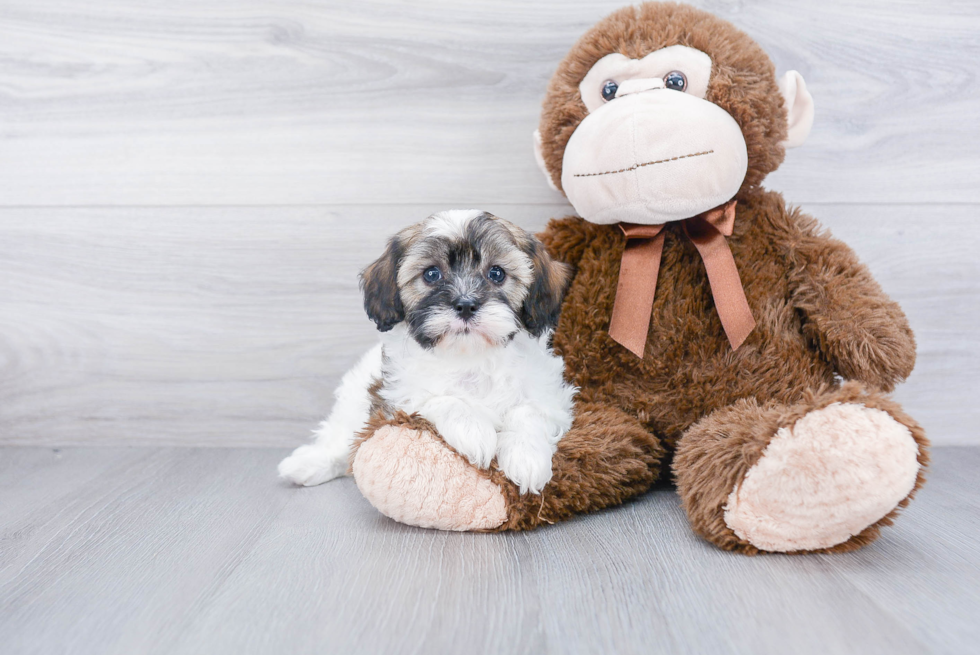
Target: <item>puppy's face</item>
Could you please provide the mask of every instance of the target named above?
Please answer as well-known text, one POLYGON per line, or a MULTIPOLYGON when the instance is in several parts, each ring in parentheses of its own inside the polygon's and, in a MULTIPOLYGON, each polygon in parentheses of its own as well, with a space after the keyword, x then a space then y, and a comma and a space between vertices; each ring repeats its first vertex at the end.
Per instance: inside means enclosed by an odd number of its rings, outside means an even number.
POLYGON ((539 241, 521 228, 487 213, 473 210, 455 210, 436 214, 417 224, 403 230, 390 240, 385 253, 362 273, 361 282, 367 314, 382 332, 405 320, 413 339, 426 348, 467 344, 496 346, 506 343, 521 329, 537 336, 555 325, 570 272, 566 265, 552 261, 539 241))

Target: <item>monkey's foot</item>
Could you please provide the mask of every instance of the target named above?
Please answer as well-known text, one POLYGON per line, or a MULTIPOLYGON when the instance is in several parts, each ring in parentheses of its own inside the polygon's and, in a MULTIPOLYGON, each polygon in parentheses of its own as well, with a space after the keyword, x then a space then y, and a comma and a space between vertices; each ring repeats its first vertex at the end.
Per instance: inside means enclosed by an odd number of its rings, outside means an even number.
POLYGON ((886 412, 854 403, 835 403, 809 412, 790 427, 780 428, 760 458, 730 494, 724 516, 725 521, 738 537, 763 550, 784 552, 830 548, 845 542, 887 516, 914 490, 919 472, 918 446, 909 429, 886 412))
POLYGON ((456 531, 487 530, 499 527, 507 518, 505 498, 500 488, 481 472, 428 431, 386 424, 361 444, 353 459, 352 470, 358 488, 371 504, 383 514, 399 522, 420 527, 456 531))

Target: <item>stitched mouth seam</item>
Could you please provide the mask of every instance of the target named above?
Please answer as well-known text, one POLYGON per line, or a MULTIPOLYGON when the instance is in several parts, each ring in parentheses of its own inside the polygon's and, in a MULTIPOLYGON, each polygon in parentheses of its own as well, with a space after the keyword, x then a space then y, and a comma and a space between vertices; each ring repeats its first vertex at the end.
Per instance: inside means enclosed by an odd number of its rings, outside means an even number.
POLYGON ((632 166, 618 170, 592 173, 578 174, 574 174, 573 177, 583 177, 607 175, 633 171, 641 167, 652 165, 665 163, 682 159, 712 154, 713 150, 699 152, 660 160, 647 162, 640 164, 636 164, 632 166))

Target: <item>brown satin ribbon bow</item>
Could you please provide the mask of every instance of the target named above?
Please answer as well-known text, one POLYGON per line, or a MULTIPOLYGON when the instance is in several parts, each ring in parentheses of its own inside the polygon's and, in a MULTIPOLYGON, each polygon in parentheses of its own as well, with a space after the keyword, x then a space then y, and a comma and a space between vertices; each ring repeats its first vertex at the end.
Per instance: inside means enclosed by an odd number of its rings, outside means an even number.
MULTIPOLYGON (((609 332, 612 338, 642 359, 646 344, 665 236, 662 225, 644 225, 619 223, 628 240, 620 263, 621 268, 609 332)), ((746 299, 734 258, 725 238, 733 233, 736 200, 731 201, 682 222, 683 229, 697 249, 704 263, 716 308, 729 341, 735 350, 740 346, 756 324, 746 299)))

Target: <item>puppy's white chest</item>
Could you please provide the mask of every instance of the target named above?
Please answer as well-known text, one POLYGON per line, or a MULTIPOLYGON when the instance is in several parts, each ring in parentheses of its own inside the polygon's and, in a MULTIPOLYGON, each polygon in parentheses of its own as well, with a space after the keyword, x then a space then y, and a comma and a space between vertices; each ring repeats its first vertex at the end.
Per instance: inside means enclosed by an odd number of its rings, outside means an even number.
POLYGON ((488 396, 493 392, 494 382, 492 377, 481 371, 463 371, 458 373, 449 380, 448 391, 456 390, 457 392, 478 398, 488 396))

